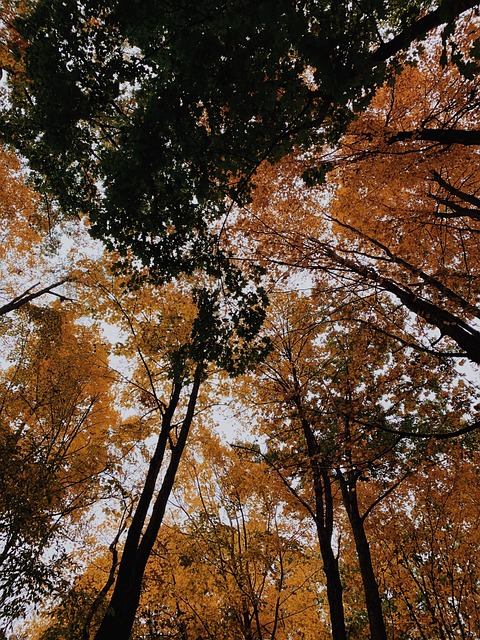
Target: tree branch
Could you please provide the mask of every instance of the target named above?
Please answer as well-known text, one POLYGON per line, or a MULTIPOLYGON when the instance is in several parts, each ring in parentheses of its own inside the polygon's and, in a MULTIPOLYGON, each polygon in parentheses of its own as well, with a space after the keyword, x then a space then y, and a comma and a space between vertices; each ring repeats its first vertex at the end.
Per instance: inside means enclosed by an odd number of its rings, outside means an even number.
POLYGON ((61 300, 68 299, 52 290, 72 280, 69 278, 65 278, 38 291, 32 291, 41 283, 37 283, 26 290, 8 303, 0 307, 0 316, 4 315, 25 305, 33 300, 46 294, 57 295, 61 300))
POLYGON ((363 426, 379 430, 404 437, 413 438, 442 440, 461 436, 472 432, 476 430, 480 429, 480 420, 476 421, 473 423, 455 431, 449 432, 432 432, 428 433, 414 432, 390 428, 378 423, 375 424, 366 422, 356 418, 356 421, 363 426))
POLYGON ((476 208, 480 208, 480 198, 462 191, 454 187, 448 182, 436 171, 432 171, 432 175, 435 182, 436 182, 447 191, 452 195, 463 201, 467 202, 476 208))
POLYGON ((401 51, 407 49, 414 41, 423 39, 427 33, 443 24, 450 23, 457 19, 462 13, 477 6, 479 0, 443 0, 438 8, 419 19, 407 27, 395 37, 389 41, 381 45, 372 55, 372 60, 376 63, 384 62, 401 51))
POLYGON ((398 141, 414 140, 425 141, 430 141, 437 142, 444 145, 448 145, 457 144, 467 146, 475 146, 480 145, 480 130, 446 129, 436 129, 424 128, 419 130, 407 131, 402 131, 388 138, 387 143, 390 145, 398 141))

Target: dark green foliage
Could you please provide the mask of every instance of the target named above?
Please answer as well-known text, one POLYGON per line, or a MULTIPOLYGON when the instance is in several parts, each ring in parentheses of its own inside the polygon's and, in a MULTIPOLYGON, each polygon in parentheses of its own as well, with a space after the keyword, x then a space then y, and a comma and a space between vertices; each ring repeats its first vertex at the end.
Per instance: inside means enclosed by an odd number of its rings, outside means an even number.
MULTIPOLYGON (((28 159, 39 187, 53 195, 66 213, 89 215, 92 235, 119 253, 118 268, 147 274, 157 283, 185 274, 202 272, 218 283, 207 288, 214 317, 217 295, 231 300, 234 310, 213 323, 222 342, 226 332, 237 331, 241 340, 248 342, 262 323, 266 298, 257 288, 257 276, 242 276, 232 265, 232 258, 219 242, 221 222, 234 205, 249 201, 250 179, 263 159, 274 161, 295 148, 309 149, 313 143, 335 143, 354 114, 367 104, 376 87, 385 80, 387 60, 440 23, 453 24, 457 14, 476 3, 468 0, 454 7, 446 1, 436 10, 430 2, 367 0, 355 3, 300 0, 204 0, 195 3, 188 0, 38 0, 16 20, 15 28, 26 45, 18 51, 18 37, 13 45, 25 66, 25 74, 10 70, 10 107, 1 120, 4 137, 28 159), (427 11, 427 22, 418 16, 427 11)), ((309 181, 323 179, 325 166, 307 176, 309 181)), ((229 354, 227 367, 246 354, 229 354)))
POLYGON ((129 251, 159 279, 200 268, 216 274, 219 268, 212 242, 210 223, 225 214, 231 201, 247 199, 249 178, 263 158, 276 159, 290 150, 294 144, 306 147, 323 136, 335 140, 353 112, 363 106, 383 77, 385 62, 382 58, 380 33, 393 35, 413 22, 427 3, 365 0, 358 3, 275 0, 224 2, 214 0, 171 2, 164 0, 135 1, 51 0, 35 2, 29 15, 18 18, 16 26, 28 44, 25 59, 28 83, 14 83, 11 112, 4 117, 5 136, 19 147, 67 211, 90 213, 93 234, 117 249, 126 260, 129 251))

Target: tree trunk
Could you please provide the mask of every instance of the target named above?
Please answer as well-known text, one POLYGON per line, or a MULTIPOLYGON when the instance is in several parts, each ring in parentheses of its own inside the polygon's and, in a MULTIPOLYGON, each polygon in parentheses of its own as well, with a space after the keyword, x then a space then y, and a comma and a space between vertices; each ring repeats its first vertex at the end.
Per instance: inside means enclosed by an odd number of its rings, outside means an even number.
POLYGON ((333 552, 331 545, 331 538, 325 530, 317 525, 317 531, 321 553, 324 572, 326 577, 327 589, 327 594, 332 632, 332 640, 347 640, 343 602, 343 587, 341 581, 338 565, 338 561, 333 552))
POLYGON ((181 386, 175 385, 171 400, 162 420, 162 427, 156 450, 150 464, 145 485, 129 530, 112 596, 107 611, 95 636, 95 640, 129 640, 140 598, 143 577, 145 568, 159 531, 193 418, 203 369, 200 363, 197 367, 187 409, 176 444, 171 446, 171 457, 160 489, 153 503, 153 509, 146 528, 144 526, 154 494, 156 481, 160 472, 171 430, 171 422, 178 403, 181 386))
POLYGON ((316 525, 323 565, 327 586, 327 592, 333 640, 347 640, 343 599, 343 589, 337 560, 332 548, 333 522, 333 497, 331 491, 331 485, 326 468, 322 464, 321 453, 312 428, 310 424, 306 419, 302 417, 302 427, 307 446, 310 466, 312 472, 315 498, 316 525))
POLYGON ((337 469, 337 477, 339 481, 343 500, 353 534, 360 568, 370 628, 371 640, 387 640, 387 636, 378 586, 374 573, 369 543, 366 536, 364 525, 364 521, 360 515, 356 490, 357 476, 355 471, 348 472, 348 481, 341 471, 337 469))

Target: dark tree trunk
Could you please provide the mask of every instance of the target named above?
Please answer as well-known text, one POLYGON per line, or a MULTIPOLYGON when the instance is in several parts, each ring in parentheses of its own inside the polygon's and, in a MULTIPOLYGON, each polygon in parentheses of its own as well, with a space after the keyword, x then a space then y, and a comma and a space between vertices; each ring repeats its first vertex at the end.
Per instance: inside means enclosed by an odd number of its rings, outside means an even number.
POLYGON ((186 413, 175 445, 170 445, 171 457, 160 490, 154 500, 155 486, 164 458, 172 428, 172 420, 180 398, 181 385, 175 385, 170 402, 163 416, 161 431, 155 452, 151 460, 145 484, 128 533, 113 593, 107 611, 95 636, 95 640, 129 640, 140 598, 143 577, 145 568, 159 531, 193 418, 200 384, 203 367, 200 363, 197 367, 186 413), (148 512, 153 500, 153 507, 151 515, 146 526, 148 512))
POLYGON ((337 557, 336 558, 331 545, 331 535, 322 527, 317 525, 317 531, 321 553, 324 572, 326 577, 327 589, 327 596, 329 608, 332 631, 332 640, 346 640, 347 636, 345 622, 345 617, 343 603, 343 588, 340 576, 337 557))
POLYGON ((333 521, 333 499, 330 480, 326 469, 322 462, 321 452, 310 424, 306 419, 302 417, 302 427, 307 446, 311 472, 313 477, 315 500, 316 525, 323 565, 327 586, 327 592, 333 640, 347 640, 343 599, 343 588, 339 570, 338 561, 332 549, 333 521))
POLYGON ((369 543, 366 536, 363 519, 360 515, 356 489, 357 475, 354 470, 347 472, 347 480, 341 471, 337 469, 337 478, 340 484, 342 496, 354 538, 361 574, 370 628, 371 640, 387 640, 387 636, 378 586, 374 573, 369 543))

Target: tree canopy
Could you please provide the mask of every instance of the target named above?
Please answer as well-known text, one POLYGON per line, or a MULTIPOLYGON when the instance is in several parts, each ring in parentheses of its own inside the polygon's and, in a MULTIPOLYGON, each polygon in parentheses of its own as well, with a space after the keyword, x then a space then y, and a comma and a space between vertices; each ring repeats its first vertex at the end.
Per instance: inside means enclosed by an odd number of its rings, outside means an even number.
POLYGON ((340 640, 449 639, 478 636, 478 460, 480 332, 478 235, 480 231, 478 9, 472 0, 444 1, 273 2, 153 1, 2 0, 0 60, 6 79, 0 86, 0 272, 2 276, 0 321, 0 626, 16 640, 137 640, 229 638, 241 640, 340 640), (216 436, 219 425, 229 430, 225 439, 216 436), (26 615, 24 634, 17 620, 26 615))
MULTIPOLYGON (((434 4, 427 2, 297 2, 283 1, 201 2, 86 2, 60 1, 29 3, 13 23, 12 54, 21 61, 20 68, 11 63, 11 108, 3 121, 6 138, 16 144, 66 211, 88 213, 94 235, 103 239, 126 260, 129 250, 158 279, 201 268, 214 275, 223 272, 224 252, 218 249, 219 225, 210 226, 227 214, 232 202, 240 203, 248 197, 251 177, 263 160, 276 160, 296 146, 308 151, 312 143, 336 141, 353 115, 367 105, 377 87, 399 67, 395 54, 406 55, 411 45, 422 41, 428 31, 443 24, 446 39, 460 14, 477 3, 472 0, 434 4)), ((470 65, 469 51, 463 57, 456 52, 459 64, 470 65)))

